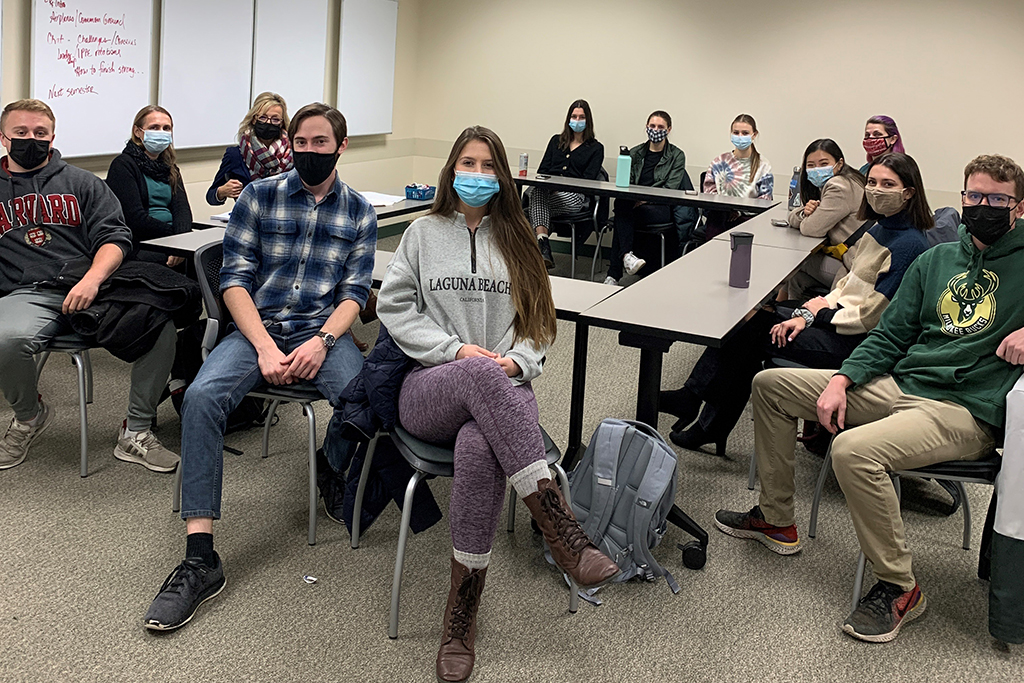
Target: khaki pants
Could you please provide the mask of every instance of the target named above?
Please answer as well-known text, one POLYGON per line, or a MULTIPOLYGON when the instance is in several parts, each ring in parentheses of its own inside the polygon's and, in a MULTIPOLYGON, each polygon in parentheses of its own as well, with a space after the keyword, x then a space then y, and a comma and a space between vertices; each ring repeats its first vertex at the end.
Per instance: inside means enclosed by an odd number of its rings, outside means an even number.
MULTIPOLYGON (((875 577, 910 590, 915 584, 896 492, 887 473, 952 460, 976 460, 990 451, 994 442, 988 428, 981 426, 965 408, 954 403, 923 398, 903 393, 890 375, 884 375, 847 392, 846 429, 832 441, 832 465, 847 501, 861 548, 872 564, 875 577)), ((816 420, 816 401, 835 371, 806 369, 774 369, 759 373, 753 382, 752 401, 755 425, 755 449, 761 489, 759 505, 767 522, 779 526, 794 524, 794 485, 796 419, 816 420)))

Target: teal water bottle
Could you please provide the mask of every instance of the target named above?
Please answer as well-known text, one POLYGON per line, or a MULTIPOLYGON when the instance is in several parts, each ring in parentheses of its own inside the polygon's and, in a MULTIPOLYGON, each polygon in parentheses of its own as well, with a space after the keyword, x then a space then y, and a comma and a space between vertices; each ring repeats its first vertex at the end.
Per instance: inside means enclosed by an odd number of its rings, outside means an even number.
POLYGON ((630 183, 631 167, 631 158, 629 154, 629 149, 625 146, 620 146, 620 153, 617 160, 615 183, 616 187, 628 187, 630 183))

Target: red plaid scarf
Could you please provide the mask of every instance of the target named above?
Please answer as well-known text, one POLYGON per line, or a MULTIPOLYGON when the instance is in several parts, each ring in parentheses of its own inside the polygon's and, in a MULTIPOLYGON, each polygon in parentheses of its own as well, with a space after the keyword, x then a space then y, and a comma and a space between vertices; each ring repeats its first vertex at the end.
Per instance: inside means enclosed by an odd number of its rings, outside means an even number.
POLYGON ((287 133, 282 131, 281 137, 268 146, 264 145, 258 138, 249 134, 244 134, 240 137, 239 145, 243 160, 253 180, 273 176, 291 170, 293 166, 292 152, 287 133))

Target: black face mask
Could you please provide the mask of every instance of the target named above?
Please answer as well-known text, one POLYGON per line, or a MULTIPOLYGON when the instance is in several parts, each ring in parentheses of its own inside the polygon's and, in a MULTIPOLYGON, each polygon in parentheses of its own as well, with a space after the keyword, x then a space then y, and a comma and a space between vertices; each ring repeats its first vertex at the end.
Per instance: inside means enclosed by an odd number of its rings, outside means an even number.
POLYGON ((1001 237, 1008 232, 1011 226, 1010 218, 1012 207, 999 208, 985 205, 963 206, 962 218, 967 231, 985 245, 989 246, 993 244, 1001 237))
POLYGON ((262 140, 276 140, 280 138, 282 133, 282 129, 280 125, 270 123, 256 122, 253 127, 256 137, 262 140))
POLYGON ((326 180, 334 169, 339 157, 338 153, 326 154, 308 152, 293 152, 294 166, 303 182, 308 186, 318 186, 326 180))
POLYGON ((28 170, 33 169, 48 160, 50 141, 31 138, 9 138, 11 144, 9 153, 12 160, 24 169, 28 170))

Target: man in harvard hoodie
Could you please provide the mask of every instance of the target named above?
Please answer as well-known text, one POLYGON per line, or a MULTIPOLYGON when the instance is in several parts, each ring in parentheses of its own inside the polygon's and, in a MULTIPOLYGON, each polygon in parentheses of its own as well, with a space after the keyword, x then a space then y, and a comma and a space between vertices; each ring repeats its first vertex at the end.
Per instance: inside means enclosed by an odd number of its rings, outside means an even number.
POLYGON ((778 369, 758 373, 753 386, 756 458, 761 487, 759 505, 748 512, 718 511, 715 524, 728 535, 756 540, 780 554, 789 555, 801 550, 794 522, 794 451, 797 419, 817 420, 833 434, 832 465, 847 501, 861 548, 871 563, 878 581, 843 624, 845 633, 865 641, 886 642, 896 638, 902 624, 919 616, 927 604, 912 572, 898 498, 888 473, 953 460, 975 460, 990 453, 1004 426, 1006 397, 1022 370, 998 352, 1004 339, 1024 326, 1024 204, 1024 171, 1008 157, 978 156, 966 168, 960 241, 936 246, 915 259, 880 322, 837 372, 805 369, 778 369))
MULTIPOLYGON (((34 357, 55 337, 70 330, 67 315, 90 307, 101 285, 118 267, 131 248, 131 233, 125 225, 118 200, 102 180, 63 161, 53 145, 55 120, 52 110, 42 101, 27 99, 8 104, 0 117, 0 141, 9 154, 0 161, 0 389, 15 413, 0 443, 0 470, 12 468, 23 462, 32 443, 53 421, 53 410, 38 394, 34 357), (91 258, 92 265, 84 277, 70 290, 56 288, 57 277, 66 263, 91 258)), ((174 358, 175 330, 168 322, 150 351, 133 364, 127 418, 122 425, 114 452, 117 459, 138 463, 155 472, 171 472, 177 467, 179 456, 160 445, 150 428, 174 358)))

